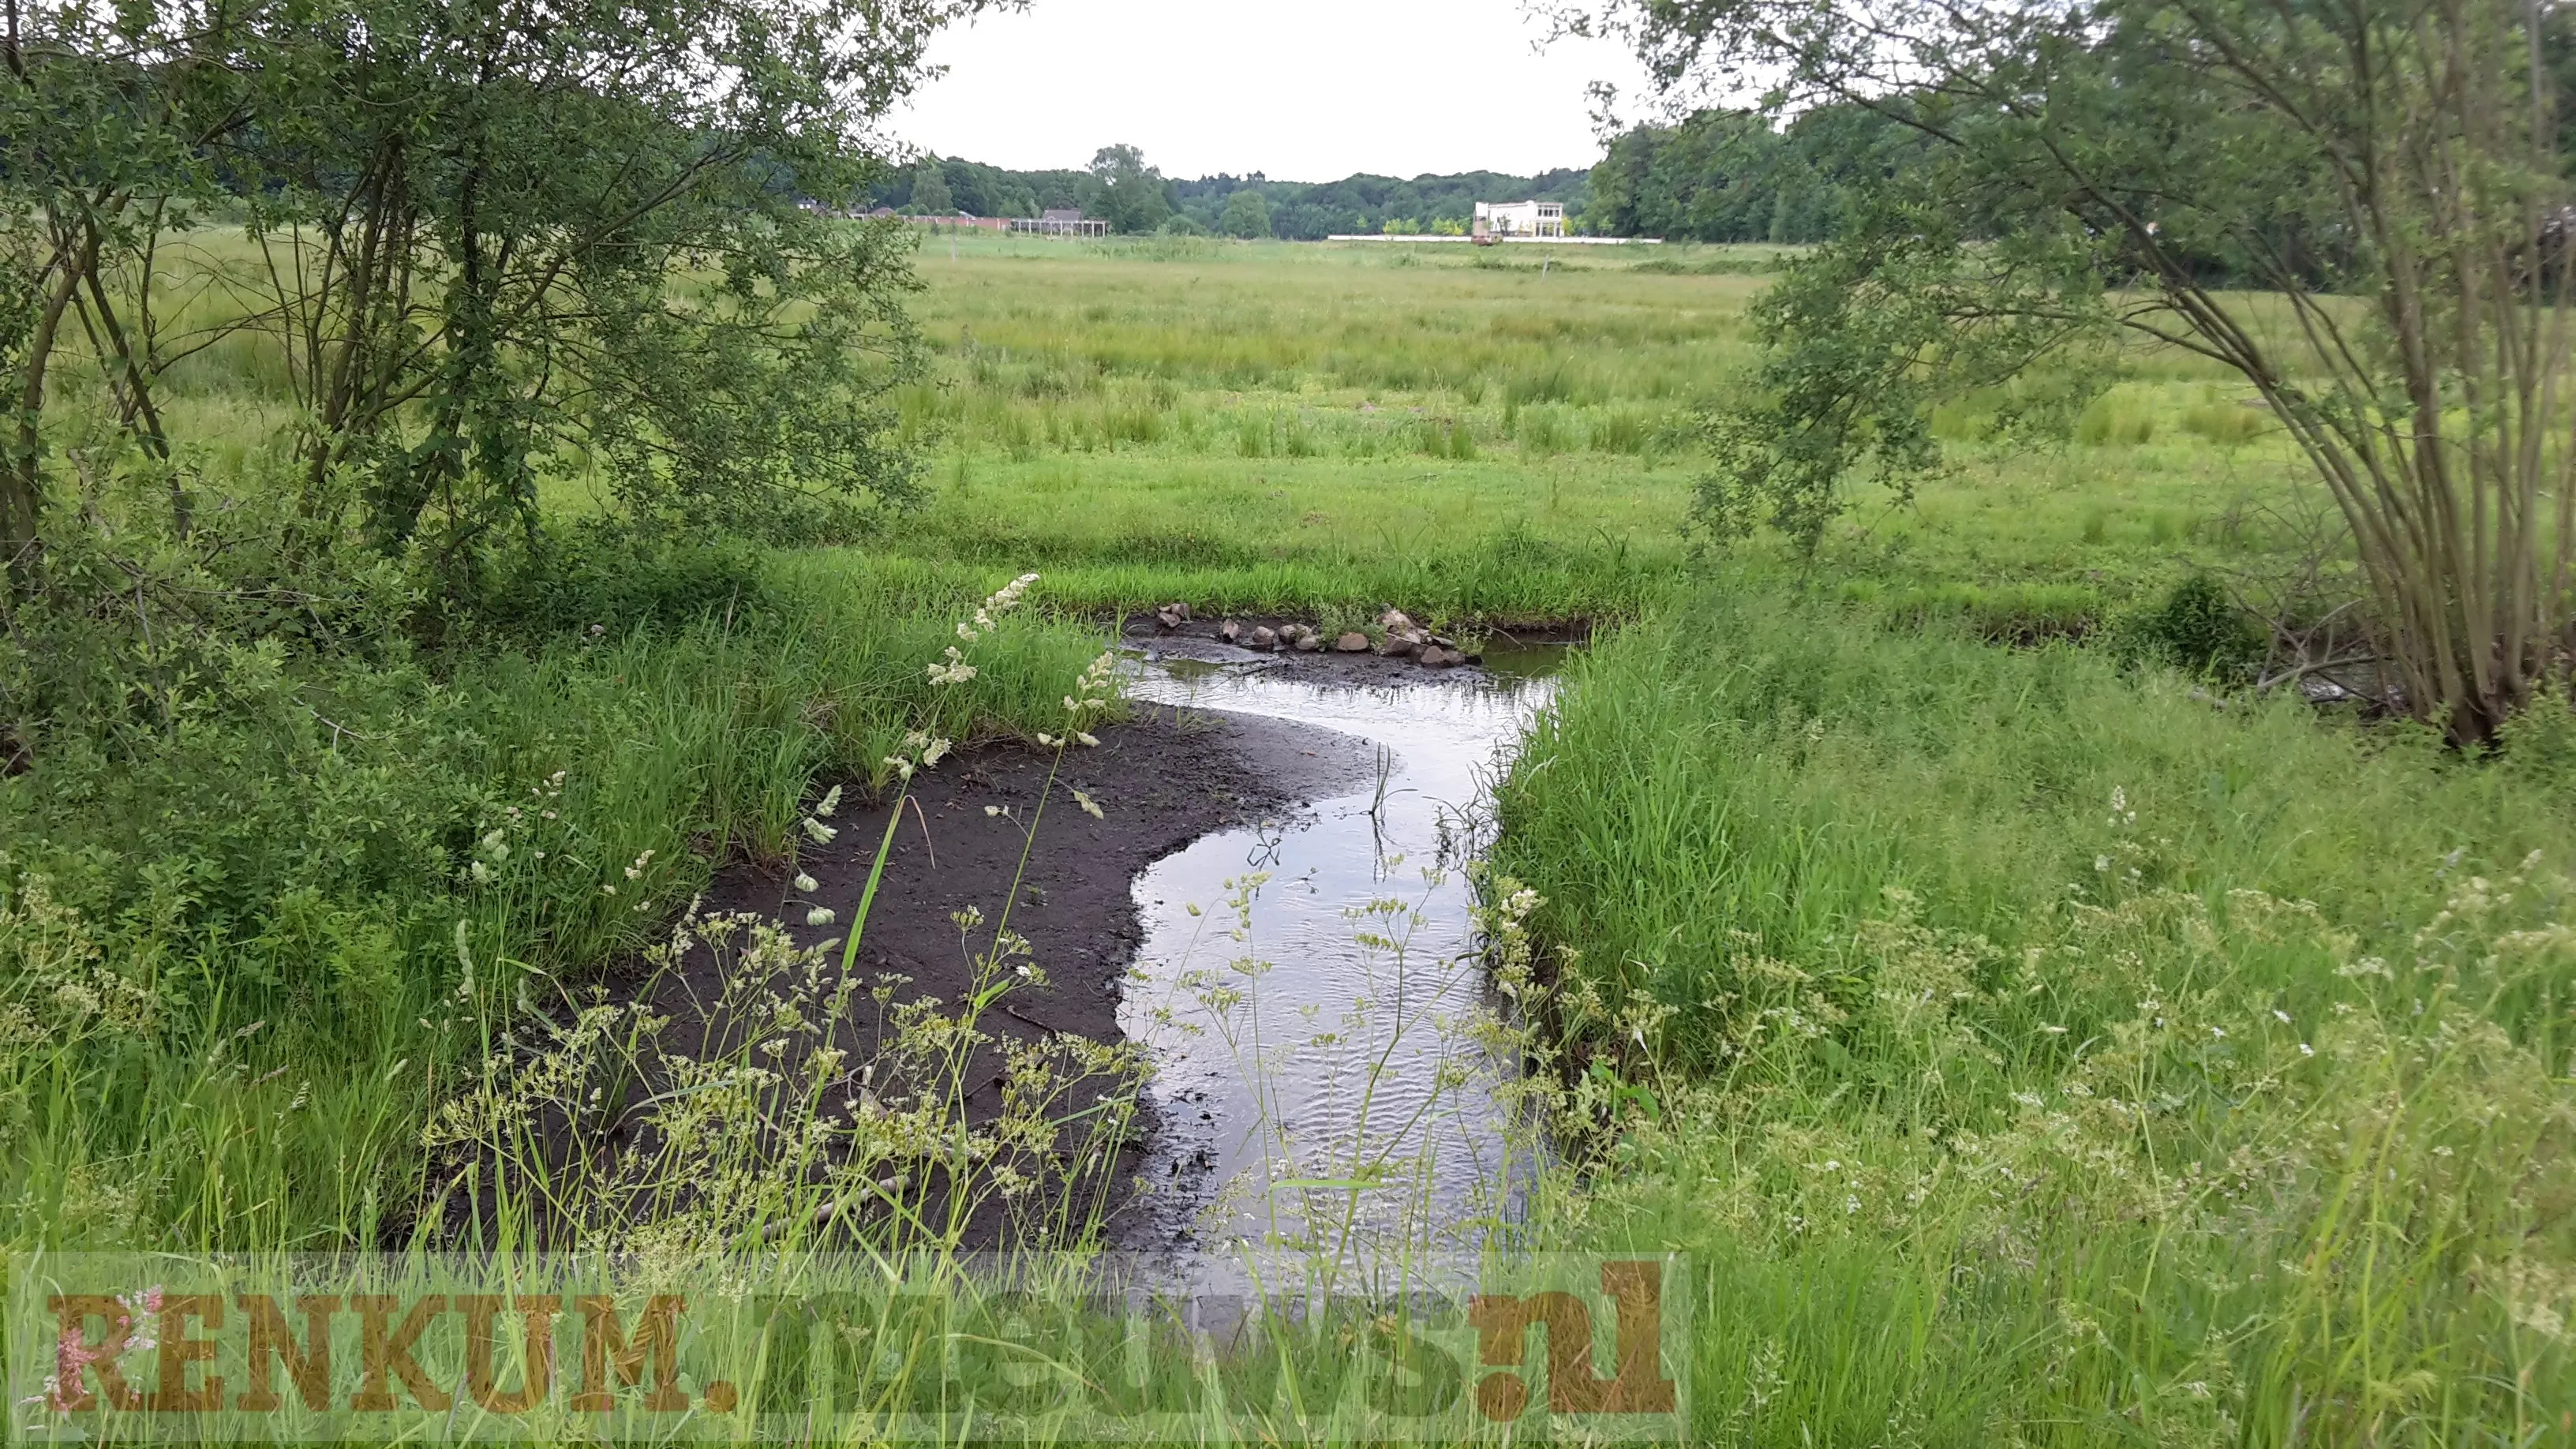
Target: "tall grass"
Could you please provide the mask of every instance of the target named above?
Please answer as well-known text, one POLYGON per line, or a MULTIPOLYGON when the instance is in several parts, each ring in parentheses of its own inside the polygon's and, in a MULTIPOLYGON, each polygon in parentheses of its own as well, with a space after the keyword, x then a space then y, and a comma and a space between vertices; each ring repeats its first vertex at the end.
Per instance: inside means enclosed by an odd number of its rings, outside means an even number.
POLYGON ((2408 730, 2340 728, 2293 704, 2214 706, 2179 682, 2070 647, 2007 651, 1936 631, 1890 634, 1856 606, 1725 588, 1625 632, 1579 663, 1503 788, 1499 865, 1547 897, 1534 928, 1557 948, 1564 1023, 1613 1077, 1643 1085, 1654 1111, 1589 1099, 1625 1138, 1556 1231, 1581 1243, 1687 1247, 1703 1256, 1700 1358, 1707 1432, 1730 1442, 2099 1442, 2516 1442, 2566 1434, 2576 1388, 2564 1327, 2576 1290, 2576 1096, 2565 1073, 2576 1003, 2575 819, 2563 777, 2458 758, 2408 730))
POLYGON ((450 996, 464 955, 503 1002, 521 972, 577 982, 641 951, 728 857, 787 857, 810 783, 823 772, 881 783, 905 732, 925 726, 959 738, 1045 726, 1099 644, 1087 628, 1031 621, 984 643, 972 682, 934 693, 922 669, 951 637, 956 610, 995 580, 962 572, 941 579, 798 572, 769 592, 767 605, 660 631, 619 622, 530 651, 479 649, 389 666, 328 660, 258 677, 205 700, 176 729, 60 739, 31 769, 0 784, 0 954, 21 967, 1 1100, 11 1117, 0 1239, 14 1245, 160 1246, 212 1250, 369 1244, 402 1225, 422 1187, 421 1123, 472 1053, 450 996), (499 834, 522 843, 500 872, 484 843, 499 834), (58 975, 78 990, 33 992, 58 975))

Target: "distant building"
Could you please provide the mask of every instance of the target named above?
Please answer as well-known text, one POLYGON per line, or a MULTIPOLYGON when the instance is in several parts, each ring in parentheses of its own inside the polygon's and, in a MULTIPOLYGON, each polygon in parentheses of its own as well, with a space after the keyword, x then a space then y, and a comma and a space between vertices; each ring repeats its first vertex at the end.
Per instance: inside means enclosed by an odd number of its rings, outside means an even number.
POLYGON ((1564 238, 1567 234, 1564 206, 1560 203, 1530 200, 1504 203, 1475 203, 1471 236, 1479 242, 1512 238, 1564 238))
POLYGON ((967 230, 1073 236, 1102 236, 1108 231, 1106 221, 1085 219, 1078 210, 1050 210, 1040 219, 977 216, 966 212, 908 215, 880 206, 865 214, 869 219, 892 219, 938 231, 967 230))
POLYGON ((1049 208, 1037 219, 1020 218, 1010 219, 1009 230, 1050 235, 1095 237, 1105 235, 1109 229, 1106 221, 1085 218, 1078 208, 1049 208))

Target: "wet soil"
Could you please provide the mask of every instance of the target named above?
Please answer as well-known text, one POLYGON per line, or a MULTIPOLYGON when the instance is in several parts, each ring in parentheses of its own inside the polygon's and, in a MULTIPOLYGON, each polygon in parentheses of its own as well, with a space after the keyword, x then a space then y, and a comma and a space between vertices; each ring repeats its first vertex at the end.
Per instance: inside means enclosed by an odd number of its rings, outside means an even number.
MULTIPOLYGON (((1350 787, 1375 767, 1369 747, 1351 736, 1277 720, 1139 705, 1130 720, 1099 727, 1100 746, 1066 751, 1042 816, 1037 809, 1056 755, 1013 742, 972 746, 915 779, 862 939, 856 970, 866 982, 888 972, 905 978, 898 1000, 934 997, 953 1004, 968 992, 973 966, 952 916, 971 907, 983 914, 985 940, 1009 903, 1009 928, 1028 939, 1047 984, 1015 987, 980 1023, 996 1039, 969 1062, 967 1080, 980 1083, 964 1103, 970 1126, 986 1126, 1003 1112, 1002 1055, 1009 1045, 1062 1034, 1100 1043, 1118 1043, 1120 987, 1143 934, 1131 884, 1149 865, 1202 837, 1350 787), (1077 807, 1075 789, 1101 805, 1099 820, 1077 807), (1021 825, 1035 819, 1033 842, 1021 825)), ((743 862, 721 872, 708 890, 704 909, 779 917, 802 947, 839 939, 864 890, 889 806, 844 807, 831 845, 805 844, 795 865, 769 869, 743 862), (836 925, 803 925, 810 903, 834 909, 836 925), (819 883, 810 895, 792 889, 798 869, 819 883)), ((723 987, 704 952, 652 985, 654 1010, 671 1016, 685 1038, 723 987)), ((968 1247, 1013 1246, 1020 1235, 995 1206, 969 1225, 968 1247)), ((860 1062, 875 1056, 872 1026, 853 1023, 838 1044, 860 1062)), ((1144 1163, 1143 1140, 1131 1140, 1107 1180, 1126 1185, 1144 1163)), ((1097 1208, 1114 1229, 1122 1202, 1072 1204, 1075 1222, 1097 1208)), ((1066 1105, 1077 1112, 1098 1100, 1096 1088, 1066 1105)))

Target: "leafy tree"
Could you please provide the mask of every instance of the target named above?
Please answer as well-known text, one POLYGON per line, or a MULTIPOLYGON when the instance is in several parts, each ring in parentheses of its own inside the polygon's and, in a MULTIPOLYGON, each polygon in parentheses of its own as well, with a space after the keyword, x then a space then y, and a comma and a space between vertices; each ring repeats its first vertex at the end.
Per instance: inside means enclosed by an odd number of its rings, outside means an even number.
MULTIPOLYGON (((2227 364, 2258 391, 2341 507, 2409 710, 2464 740, 2485 740, 2576 641, 2576 451, 2568 448, 2571 314, 2554 41, 2560 6, 2371 0, 2321 7, 2260 0, 2012 0, 1963 7, 1932 0, 1617 0, 1571 19, 1574 29, 1624 32, 1668 86, 1773 86, 1783 108, 1858 107, 1923 138, 1926 163, 1881 180, 1859 230, 1801 264, 1804 277, 1877 278, 1893 296, 1912 269, 1931 264, 1962 284, 1948 322, 1971 332, 2024 324, 2090 342, 2123 331, 2227 364), (1938 240, 1956 259, 1930 260, 1906 236, 1938 240)), ((1780 393, 1782 451, 1838 418, 1920 407, 1926 377, 1887 354, 1849 370, 1850 385, 1780 393)), ((1787 356, 1823 345, 1794 310, 1773 313, 1771 341, 1787 356)), ((1866 427, 1833 444, 1855 460, 1876 443, 1866 427)), ((1787 470, 1810 485, 1832 467, 1828 454, 1787 470)), ((1921 335, 1900 331, 1887 346, 1923 345, 1921 335)), ((1963 348, 1971 375, 1987 351, 1963 348)))
POLYGON ((1271 220, 1267 202, 1259 191, 1246 189, 1234 192, 1226 200, 1219 229, 1227 236, 1243 239, 1258 239, 1271 237, 1271 220))
POLYGON ((1173 209, 1160 171, 1145 164, 1140 148, 1122 144, 1100 148, 1090 163, 1094 199, 1085 208, 1107 220, 1115 232, 1148 232, 1157 228, 1173 209))
POLYGON ((901 240, 809 212, 802 199, 848 195, 885 170, 858 139, 912 86, 929 35, 985 0, 686 0, 646 10, 589 0, 538 10, 426 0, 262 0, 211 11, 184 0, 134 0, 108 11, 73 2, 11 9, 0 108, 0 255, 13 270, 0 311, 0 355, 17 408, 0 494, 0 542, 23 576, 49 525, 42 413, 71 324, 105 358, 114 411, 148 460, 171 452, 155 397, 160 374, 189 352, 246 332, 283 356, 296 418, 284 443, 298 463, 304 537, 319 543, 352 516, 387 549, 419 548, 452 581, 510 525, 534 531, 537 477, 548 468, 597 465, 642 524, 810 531, 908 494, 913 480, 881 398, 914 364, 901 240), (239 308, 179 325, 155 313, 169 259, 213 206, 245 218, 252 260, 196 255, 239 308))
POLYGON ((950 215, 958 209, 946 178, 942 164, 936 156, 924 158, 917 166, 911 194, 911 206, 922 215, 950 215))

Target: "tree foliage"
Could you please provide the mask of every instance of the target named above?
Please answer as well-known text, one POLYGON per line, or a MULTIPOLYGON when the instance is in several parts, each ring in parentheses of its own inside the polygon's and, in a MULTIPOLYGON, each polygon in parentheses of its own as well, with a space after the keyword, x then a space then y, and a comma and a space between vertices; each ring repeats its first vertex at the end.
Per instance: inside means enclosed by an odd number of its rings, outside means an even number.
POLYGON ((1267 203, 1259 191, 1241 190, 1228 195, 1220 220, 1220 227, 1224 234, 1241 239, 1256 239, 1272 236, 1272 221, 1267 203))
MULTIPOLYGON (((1963 6, 1931 0, 1635 0, 1567 17, 1573 29, 1624 32, 1671 88, 1771 87, 1778 107, 1858 106, 1924 138, 1931 163, 1896 180, 1906 204, 1870 212, 1881 232, 1834 243, 1803 266, 1812 277, 1867 266, 1873 252, 1916 264, 1884 227, 1919 230, 1994 259, 1973 326, 2005 313, 2070 327, 2080 317, 2229 365, 2261 394, 2341 506, 2407 708, 2463 739, 2486 739, 2570 648, 2576 512, 2566 373, 2571 342, 2557 74, 2566 10, 2544 0, 2361 0, 2325 7, 2256 0, 1989 0, 1963 6)), ((1811 341, 1792 327, 1774 338, 1794 351, 1811 341)))
MULTIPOLYGON (((806 198, 847 195, 881 172, 870 131, 919 74, 929 35, 984 0, 667 0, 526 7, 503 0, 261 0, 219 7, 178 0, 28 6, 11 3, 0 107, 0 256, 11 268, 0 353, 17 406, 0 494, 0 544, 25 570, 53 526, 46 407, 77 335, 142 461, 169 468, 189 441, 170 437, 156 399, 168 369, 207 348, 252 346, 278 358, 293 408, 281 446, 296 463, 300 533, 317 546, 351 523, 386 550, 417 550, 452 581, 507 529, 534 530, 539 477, 551 472, 601 474, 636 523, 676 528, 814 529, 906 495, 913 483, 881 399, 913 364, 902 246, 807 209, 806 198)), ((189 528, 185 490, 172 471, 174 525, 189 528)))
POLYGON ((1638 125, 1614 138, 1590 176, 1590 228, 1605 235, 1648 236, 1716 243, 1814 243, 1841 235, 1856 198, 1920 159, 1924 144, 1916 134, 1865 108, 1828 104, 1803 113, 1781 128, 1759 111, 1701 110, 1672 125, 1638 125))

